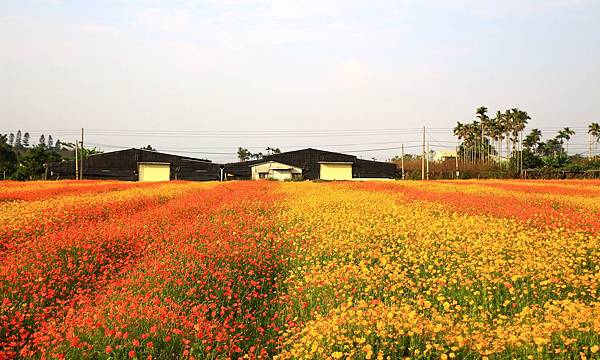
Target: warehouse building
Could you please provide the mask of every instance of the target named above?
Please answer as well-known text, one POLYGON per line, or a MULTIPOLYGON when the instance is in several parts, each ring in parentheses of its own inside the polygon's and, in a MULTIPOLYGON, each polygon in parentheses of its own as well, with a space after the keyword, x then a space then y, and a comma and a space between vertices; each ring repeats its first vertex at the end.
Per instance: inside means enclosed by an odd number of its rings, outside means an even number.
MULTIPOLYGON (((174 155, 147 150, 131 148, 131 149, 90 155, 83 162, 83 179, 106 179, 136 181, 157 181, 180 180, 207 181, 220 179, 221 166, 208 160, 174 155)), ((47 179, 75 179, 75 161, 64 161, 47 164, 47 179)))
POLYGON ((292 179, 329 180, 376 179, 393 179, 396 174, 396 165, 392 163, 358 159, 357 156, 309 148, 266 156, 259 160, 231 163, 224 166, 227 179, 265 179, 288 180, 292 179))

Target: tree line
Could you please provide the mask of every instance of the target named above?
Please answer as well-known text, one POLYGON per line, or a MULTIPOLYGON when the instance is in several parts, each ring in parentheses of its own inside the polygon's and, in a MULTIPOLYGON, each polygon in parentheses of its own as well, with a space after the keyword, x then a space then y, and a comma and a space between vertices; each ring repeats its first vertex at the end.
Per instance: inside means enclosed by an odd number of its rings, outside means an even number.
MULTIPOLYGON (((532 119, 527 112, 518 108, 513 108, 503 111, 497 110, 494 116, 488 116, 488 108, 483 106, 476 109, 475 118, 471 123, 464 123, 458 122, 452 131, 458 139, 457 155, 462 163, 495 165, 499 167, 520 172, 526 169, 531 169, 543 167, 559 167, 580 159, 580 155, 569 156, 569 142, 576 132, 568 127, 561 129, 552 137, 542 142, 542 133, 540 129, 535 128, 526 133, 525 131, 528 121, 532 119)), ((593 148, 597 149, 600 138, 600 127, 598 123, 592 122, 588 127, 588 159, 591 163, 597 159, 592 159, 593 148)))
POLYGON ((0 175, 2 179, 13 179, 18 180, 41 179, 45 171, 44 164, 54 161, 60 161, 62 157, 61 152, 70 144, 64 144, 59 140, 54 141, 53 135, 41 135, 37 145, 32 146, 29 132, 23 132, 19 129, 16 133, 4 134, 0 134, 0 175))
MULTIPOLYGON (((29 132, 23 132, 19 129, 16 133, 0 134, 0 179, 27 180, 38 180, 44 178, 47 163, 74 159, 76 144, 57 140, 50 134, 41 134, 36 145, 32 145, 29 132)), ((95 148, 86 148, 82 150, 84 156, 95 153, 101 152, 95 148)))
POLYGON ((266 153, 259 152, 255 153, 250 152, 247 148, 238 147, 237 155, 239 160, 240 161, 257 160, 262 158, 265 156, 267 156, 275 154, 280 154, 281 152, 282 151, 278 148, 268 147, 265 149, 266 153))

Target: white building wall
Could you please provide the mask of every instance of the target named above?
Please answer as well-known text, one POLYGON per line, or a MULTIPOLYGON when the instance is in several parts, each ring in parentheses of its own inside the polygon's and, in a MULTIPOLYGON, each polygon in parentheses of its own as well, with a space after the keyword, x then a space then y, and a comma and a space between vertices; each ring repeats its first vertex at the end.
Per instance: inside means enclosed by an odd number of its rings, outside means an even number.
POLYGON ((276 162, 265 162, 267 163, 258 164, 251 167, 251 180, 260 180, 260 173, 265 173, 267 178, 278 180, 288 180, 292 179, 293 175, 296 174, 302 175, 302 169, 285 164, 276 162))

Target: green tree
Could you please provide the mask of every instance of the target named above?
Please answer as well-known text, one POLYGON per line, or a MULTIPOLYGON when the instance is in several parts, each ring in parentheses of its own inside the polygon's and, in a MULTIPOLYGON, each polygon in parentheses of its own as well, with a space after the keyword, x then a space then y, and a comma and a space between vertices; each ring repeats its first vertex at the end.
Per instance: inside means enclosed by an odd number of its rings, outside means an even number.
POLYGON ((557 137, 561 142, 561 144, 564 144, 565 139, 566 141, 566 152, 568 155, 568 146, 572 135, 575 135, 575 131, 574 131, 568 127, 566 127, 559 131, 557 137))
POLYGON ((29 147, 30 143, 30 134, 27 132, 25 132, 23 136, 23 138, 22 143, 23 147, 29 147))
POLYGON ((250 153, 250 158, 256 160, 260 159, 265 155, 261 152, 257 152, 259 153, 250 153))
POLYGON ((281 152, 280 148, 268 147, 266 149, 266 155, 261 152, 253 153, 248 150, 248 149, 240 147, 238 147, 237 155, 239 160, 241 161, 256 160, 263 158, 265 156, 267 156, 275 154, 280 154, 281 152))
POLYGON ((42 134, 39 139, 39 145, 47 146, 46 145, 46 141, 45 136, 46 135, 42 134))
POLYGON ((459 151, 462 155, 463 160, 472 163, 483 162, 495 154, 498 163, 502 158, 510 159, 512 164, 519 167, 521 166, 522 138, 524 130, 530 118, 527 112, 516 108, 507 109, 505 112, 497 111, 494 118, 490 118, 487 113, 489 109, 483 106, 476 109, 476 120, 470 123, 463 124, 459 122, 453 130, 455 136, 459 137, 459 151), (503 144, 506 140, 506 157, 503 156, 503 144))
POLYGON ((150 145, 147 145, 144 147, 139 148, 143 150, 155 151, 157 150, 150 145))
POLYGON ((512 131, 513 125, 512 127, 514 116, 511 109, 506 109, 503 115, 503 130, 505 134, 506 146, 506 157, 508 160, 511 156, 510 151, 510 143, 511 139, 510 134, 512 131))
POLYGON ((17 150, 18 150, 23 147, 22 142, 22 134, 21 130, 18 130, 15 138, 13 147, 17 150))
POLYGON ((12 147, 8 142, 8 138, 6 135, 0 134, 0 176, 4 178, 12 175, 16 168, 18 163, 17 160, 17 156, 12 147))
POLYGON ((104 152, 100 150, 95 147, 91 148, 85 148, 81 149, 81 151, 84 157, 85 158, 90 155, 99 154, 104 152))
POLYGON ((461 144, 459 149, 462 154, 463 161, 467 161, 466 152, 466 145, 464 140, 467 138, 468 134, 468 129, 466 125, 460 122, 457 122, 457 124, 453 129, 453 133, 458 139, 461 144))
POLYGON ((480 129, 480 124, 478 121, 474 121, 470 124, 467 124, 468 133, 467 134, 467 139, 471 149, 471 154, 472 162, 475 163, 478 157, 477 153, 480 134, 481 134, 480 129))
POLYGON ((527 135, 523 141, 523 146, 527 149, 534 151, 536 151, 540 144, 542 134, 540 130, 538 129, 532 129, 530 133, 527 135))
POLYGON ((556 159, 558 155, 563 154, 564 150, 561 139, 557 135, 555 138, 551 138, 540 144, 539 149, 539 153, 548 158, 556 159))
POLYGON ((240 147, 238 147, 237 155, 239 160, 242 161, 248 161, 251 157, 252 154, 251 153, 248 149, 240 147))
POLYGON ((523 164, 523 168, 526 169, 532 169, 537 168, 543 166, 544 162, 542 158, 534 152, 531 148, 525 147, 522 152, 523 160, 522 158, 523 164))
POLYGON ((483 161, 487 152, 484 150, 485 144, 485 137, 489 128, 489 122, 490 118, 487 114, 488 108, 483 106, 476 109, 476 116, 479 120, 480 127, 476 130, 479 132, 476 134, 479 140, 478 142, 479 152, 479 157, 481 161, 483 161))
POLYGON ((523 111, 519 109, 515 109, 515 116, 513 132, 514 143, 517 143, 516 148, 517 152, 515 154, 517 155, 514 161, 517 169, 522 170, 523 154, 522 155, 523 147, 521 142, 524 130, 528 122, 531 118, 526 111, 523 111))
MULTIPOLYGON (((588 127, 588 133, 590 136, 590 141, 591 143, 593 139, 594 141, 594 155, 597 151, 597 145, 600 141, 600 124, 593 122, 595 123, 591 123, 588 127)), ((592 148, 592 144, 590 144, 590 149, 592 148)))
POLYGON ((494 124, 494 132, 495 136, 498 140, 498 152, 499 162, 501 161, 502 157, 502 152, 504 136, 505 131, 504 128, 505 124, 504 115, 499 109, 496 113, 494 124))
POLYGON ((20 159, 20 163, 12 178, 19 180, 31 180, 42 179, 44 175, 46 163, 60 161, 60 155, 53 151, 48 149, 45 145, 40 144, 40 145, 30 148, 24 153, 20 159))
POLYGON ((265 150, 267 151, 267 155, 278 154, 282 153, 280 152, 282 151, 278 148, 268 147, 265 150))

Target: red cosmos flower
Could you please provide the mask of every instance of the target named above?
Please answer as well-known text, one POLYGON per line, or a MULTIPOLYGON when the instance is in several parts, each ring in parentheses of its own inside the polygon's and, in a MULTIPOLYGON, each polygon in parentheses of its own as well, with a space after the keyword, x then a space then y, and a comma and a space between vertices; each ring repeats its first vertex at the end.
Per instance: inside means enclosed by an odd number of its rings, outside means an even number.
POLYGON ((105 349, 105 353, 108 354, 110 354, 112 351, 113 350, 111 346, 109 345, 107 345, 105 349))
MULTIPOLYGON (((47 221, 32 221, 18 233, 0 231, 10 239, 12 249, 27 243, 17 256, 8 256, 2 279, 15 284, 9 291, 24 294, 28 305, 11 312, 6 322, 17 324, 15 331, 8 334, 10 342, 22 333, 30 338, 11 347, 18 351, 23 347, 32 348, 31 357, 41 356, 69 343, 63 334, 65 329, 84 333, 99 330, 103 334, 85 343, 78 355, 87 356, 95 349, 105 347, 109 336, 127 337, 126 330, 136 334, 125 354, 137 358, 135 347, 142 346, 156 354, 167 355, 171 347, 146 341, 150 335, 158 333, 158 325, 178 336, 165 335, 164 341, 181 341, 183 356, 190 357, 189 348, 192 343, 205 343, 217 357, 226 357, 252 346, 266 359, 270 356, 262 347, 277 343, 266 333, 275 332, 278 324, 272 323, 277 302, 269 298, 270 291, 277 288, 274 280, 282 260, 278 253, 283 242, 276 233, 264 235, 276 229, 269 212, 275 197, 269 190, 271 185, 248 183, 218 186, 210 191, 190 191, 159 202, 153 197, 86 204, 80 208, 65 207, 64 215, 58 212, 49 214, 50 226, 45 225, 47 221), (24 327, 26 319, 31 319, 42 325, 24 327), (249 339, 257 333, 268 335, 263 338, 249 339), (144 330, 143 323, 157 324, 144 330), (172 286, 177 283, 182 284, 182 288, 172 286)), ((9 300, 0 299, 4 307, 12 309, 9 300)), ((111 349, 111 356, 118 349, 111 349)))
POLYGON ((133 350, 132 350, 128 352, 128 357, 131 358, 135 358, 136 356, 136 352, 133 350))

